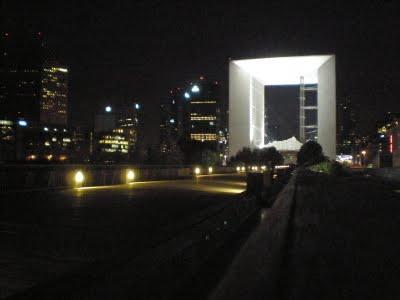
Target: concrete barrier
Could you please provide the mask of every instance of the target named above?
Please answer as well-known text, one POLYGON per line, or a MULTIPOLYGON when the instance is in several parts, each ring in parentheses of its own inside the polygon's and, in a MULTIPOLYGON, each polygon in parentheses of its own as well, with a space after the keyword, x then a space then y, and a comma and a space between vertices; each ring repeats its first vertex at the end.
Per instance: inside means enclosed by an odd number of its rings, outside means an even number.
MULTIPOLYGON (((189 178, 194 175, 194 166, 148 166, 126 165, 30 165, 0 165, 0 191, 5 191, 25 189, 48 188, 54 188, 75 187, 74 177, 77 171, 82 171, 85 177, 82 186, 94 186, 123 184, 127 182, 126 175, 128 170, 133 170, 135 174, 135 181, 160 180, 168 180, 185 178, 189 178)), ((236 172, 234 168, 226 167, 214 167, 213 173, 223 174, 236 172)), ((202 167, 203 174, 206 174, 207 167, 202 167)))
POLYGON ((227 299, 231 300, 238 299, 278 299, 281 292, 279 285, 284 258, 286 254, 291 221, 295 205, 295 199, 297 175, 295 171, 292 177, 287 185, 278 196, 273 206, 267 213, 264 219, 252 234, 237 256, 223 279, 215 290, 210 299, 217 300, 227 299))
POLYGON ((246 180, 247 186, 247 190, 246 188, 247 193, 255 195, 261 195, 261 193, 272 185, 272 182, 271 171, 266 171, 262 173, 260 172, 253 172, 247 173, 246 180))
POLYGON ((400 182, 400 168, 376 168, 374 169, 366 169, 363 171, 367 174, 378 177, 386 181, 399 182, 400 182))

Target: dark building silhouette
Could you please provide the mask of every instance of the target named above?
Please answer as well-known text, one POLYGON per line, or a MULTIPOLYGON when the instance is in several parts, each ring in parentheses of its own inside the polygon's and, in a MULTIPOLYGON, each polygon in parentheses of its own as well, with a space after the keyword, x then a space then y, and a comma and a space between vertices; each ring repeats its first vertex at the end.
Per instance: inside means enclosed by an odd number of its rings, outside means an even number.
POLYGON ((356 118, 356 110, 353 104, 347 99, 342 101, 337 104, 337 154, 353 154, 357 152, 360 144, 357 137, 356 130, 357 119, 356 118))

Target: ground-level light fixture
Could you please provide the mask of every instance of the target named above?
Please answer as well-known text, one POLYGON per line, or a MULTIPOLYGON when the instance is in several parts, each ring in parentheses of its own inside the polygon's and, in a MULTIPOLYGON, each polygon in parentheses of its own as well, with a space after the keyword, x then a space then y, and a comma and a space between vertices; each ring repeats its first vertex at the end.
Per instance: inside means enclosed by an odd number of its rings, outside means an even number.
POLYGON ((242 166, 241 169, 242 172, 245 172, 246 169, 245 166, 242 166))
POLYGON ((240 172, 241 171, 241 167, 239 166, 237 166, 236 169, 237 172, 240 172))
POLYGON ((80 171, 80 170, 76 172, 74 178, 75 182, 77 185, 81 185, 84 182, 85 178, 85 177, 82 171, 80 171))
POLYGON ((210 166, 208 169, 208 173, 211 174, 213 173, 213 167, 210 166))
POLYGON ((133 170, 127 170, 126 174, 126 178, 128 183, 133 181, 135 178, 135 174, 133 170))
POLYGON ((195 175, 200 175, 201 171, 202 170, 198 167, 197 166, 194 170, 195 175))

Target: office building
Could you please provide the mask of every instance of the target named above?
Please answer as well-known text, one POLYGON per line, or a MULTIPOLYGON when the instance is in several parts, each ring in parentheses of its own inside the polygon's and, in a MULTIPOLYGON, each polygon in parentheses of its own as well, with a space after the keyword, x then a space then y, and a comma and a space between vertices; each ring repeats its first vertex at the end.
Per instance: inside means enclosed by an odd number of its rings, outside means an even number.
POLYGON ((48 59, 44 45, 43 38, 43 34, 40 32, 29 33, 25 32, 8 32, 3 34, 1 41, 1 55, 0 73, 2 79, 0 83, 0 119, 15 121, 22 119, 33 125, 53 125, 66 126, 68 118, 67 110, 68 100, 68 69, 55 62, 48 59))
POLYGON ((359 145, 358 138, 356 132, 356 125, 357 123, 355 109, 354 105, 347 98, 346 100, 339 102, 337 106, 337 154, 346 154, 351 155, 359 152, 359 145))
POLYGON ((183 88, 178 88, 171 90, 169 96, 161 104, 160 143, 160 147, 161 153, 165 153, 174 149, 174 145, 178 144, 187 157, 194 157, 196 152, 207 150, 216 152, 224 158, 227 145, 227 127, 225 121, 227 112, 221 97, 221 87, 219 82, 207 80, 202 76, 198 79, 186 84, 183 88))
POLYGON ((68 121, 67 109, 68 101, 68 70, 64 67, 60 67, 55 63, 46 63, 42 69, 41 89, 40 112, 40 122, 41 124, 66 126, 68 121))
POLYGON ((298 85, 302 88, 299 99, 294 99, 299 105, 299 114, 293 112, 292 117, 299 116, 299 126, 298 130, 300 142, 312 138, 316 138, 323 148, 326 155, 332 159, 336 159, 336 68, 334 55, 314 55, 312 56, 273 57, 253 59, 231 60, 229 66, 229 155, 233 156, 244 147, 257 148, 265 147, 265 109, 267 105, 267 116, 269 96, 265 91, 265 86, 281 86, 298 85), (307 101, 308 92, 316 95, 317 102, 314 106, 311 100, 307 101), (315 111, 315 119, 307 118, 307 111, 315 111))
POLYGON ((96 116, 95 119, 94 133, 95 145, 93 151, 94 160, 101 161, 131 161, 135 159, 135 153, 137 150, 143 132, 142 128, 143 116, 142 118, 143 109, 142 104, 136 101, 129 101, 120 105, 105 105, 96 116))

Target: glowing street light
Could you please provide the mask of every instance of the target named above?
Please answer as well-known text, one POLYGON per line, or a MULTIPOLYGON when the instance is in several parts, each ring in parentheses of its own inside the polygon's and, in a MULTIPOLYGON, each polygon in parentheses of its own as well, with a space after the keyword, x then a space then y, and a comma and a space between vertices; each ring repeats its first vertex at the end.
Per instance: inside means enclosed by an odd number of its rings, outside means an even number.
POLYGON ((237 165, 236 170, 238 173, 241 171, 241 167, 239 166, 238 167, 237 165))
POLYGON ((202 170, 198 167, 197 167, 194 169, 195 175, 200 175, 201 171, 202 170))
POLYGON ((197 93, 200 92, 200 88, 196 85, 194 85, 191 90, 193 93, 197 93))
POLYGON ((186 99, 190 99, 190 95, 187 91, 186 93, 185 91, 184 96, 186 99))
POLYGON ((77 185, 81 185, 84 181, 85 179, 84 175, 82 171, 77 171, 75 174, 74 178, 75 182, 77 185))
POLYGON ((208 173, 211 174, 213 173, 213 168, 210 166, 208 169, 208 173))
POLYGON ((105 112, 110 113, 112 111, 112 107, 110 106, 106 106, 105 108, 105 112))
POLYGON ((366 155, 366 151, 364 149, 362 152, 361 150, 361 154, 365 156, 366 155))
POLYGON ((135 174, 133 170, 128 170, 126 174, 126 178, 128 182, 130 182, 134 180, 135 178, 135 174))
POLYGON ((24 127, 26 127, 28 125, 27 121, 23 120, 19 120, 18 122, 19 126, 24 127))

